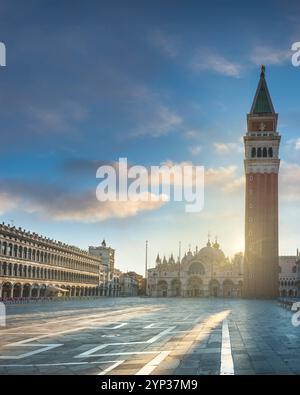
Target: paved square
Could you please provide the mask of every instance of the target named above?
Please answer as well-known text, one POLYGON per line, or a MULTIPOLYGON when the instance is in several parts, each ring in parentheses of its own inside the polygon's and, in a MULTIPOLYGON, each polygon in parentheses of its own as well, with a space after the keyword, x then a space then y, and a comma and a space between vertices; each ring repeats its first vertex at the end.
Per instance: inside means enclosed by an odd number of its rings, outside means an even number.
POLYGON ((8 306, 7 326, 0 329, 0 374, 94 374, 98 375, 111 374, 198 374, 221 375, 244 374, 300 374, 300 327, 294 327, 291 322, 292 313, 282 308, 274 301, 220 299, 176 298, 169 299, 165 298, 100 298, 102 299, 8 306))

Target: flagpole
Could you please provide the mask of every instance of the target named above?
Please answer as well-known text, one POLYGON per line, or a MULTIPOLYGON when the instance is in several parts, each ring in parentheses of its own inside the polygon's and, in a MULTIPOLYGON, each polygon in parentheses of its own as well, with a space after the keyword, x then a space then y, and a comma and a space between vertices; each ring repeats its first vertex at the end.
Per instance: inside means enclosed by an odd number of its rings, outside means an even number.
POLYGON ((148 278, 148 240, 146 240, 146 244, 145 257, 145 294, 147 297, 148 293, 148 280, 147 282, 148 278))

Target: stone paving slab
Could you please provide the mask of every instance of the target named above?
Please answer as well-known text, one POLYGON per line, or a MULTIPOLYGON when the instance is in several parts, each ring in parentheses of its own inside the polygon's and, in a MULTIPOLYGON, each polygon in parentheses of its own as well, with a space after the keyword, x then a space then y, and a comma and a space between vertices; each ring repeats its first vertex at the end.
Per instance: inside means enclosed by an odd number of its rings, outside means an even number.
POLYGON ((46 305, 8 306, 7 328, 0 329, 0 375, 13 374, 96 374, 102 372, 109 374, 137 374, 140 370, 148 374, 213 375, 220 375, 223 350, 223 322, 227 322, 229 334, 230 348, 234 374, 300 374, 300 328, 293 327, 291 320, 292 313, 280 308, 275 301, 260 301, 256 300, 159 298, 155 299, 139 298, 103 298, 89 301, 56 302, 46 305), (33 355, 32 351, 54 343, 62 345, 33 355), (26 357, 19 359, 13 358, 24 353, 30 353, 26 357), (10 359, 1 359, 3 355, 10 359))

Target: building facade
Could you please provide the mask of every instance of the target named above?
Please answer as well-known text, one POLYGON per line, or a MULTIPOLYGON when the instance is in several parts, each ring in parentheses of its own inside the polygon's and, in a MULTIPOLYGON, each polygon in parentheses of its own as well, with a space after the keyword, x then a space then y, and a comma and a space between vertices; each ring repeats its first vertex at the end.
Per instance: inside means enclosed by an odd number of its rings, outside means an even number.
POLYGON ((100 246, 89 246, 89 254, 96 257, 100 258, 102 263, 100 277, 100 290, 101 296, 120 296, 120 280, 121 272, 115 268, 115 250, 107 245, 105 240, 103 240, 100 246))
POLYGON ((296 256, 279 256, 279 295, 282 297, 300 297, 300 257, 298 249, 296 256))
POLYGON ((137 295, 145 295, 145 278, 141 275, 133 271, 131 271, 129 272, 126 273, 134 278, 137 285, 137 295))
POLYGON ((241 255, 231 262, 226 258, 217 241, 213 243, 208 240, 207 245, 198 251, 198 248, 193 252, 189 250, 182 259, 175 261, 173 254, 169 259, 157 257, 155 267, 148 270, 147 287, 147 295, 155 297, 159 297, 163 296, 170 297, 178 296, 187 297, 241 297, 243 288, 243 259, 241 255))
POLYGON ((96 296, 101 294, 100 281, 100 276, 103 270, 101 258, 92 256, 85 251, 80 249, 39 235, 35 233, 1 223, 0 226, 0 298, 23 298, 52 296, 61 293, 70 296, 96 296))
POLYGON ((133 275, 129 273, 122 273, 121 277, 120 278, 120 296, 133 297, 139 296, 138 295, 138 290, 139 290, 138 286, 139 286, 137 278, 133 275))
POLYGON ((245 153, 245 175, 246 179, 245 202, 245 252, 244 256, 245 284, 244 293, 246 297, 265 298, 274 298, 278 296, 278 271, 279 267, 278 246, 278 175, 280 162, 279 153, 280 136, 277 131, 277 123, 278 115, 274 109, 265 78, 265 69, 262 65, 260 78, 250 113, 247 116, 247 133, 244 137, 245 153))

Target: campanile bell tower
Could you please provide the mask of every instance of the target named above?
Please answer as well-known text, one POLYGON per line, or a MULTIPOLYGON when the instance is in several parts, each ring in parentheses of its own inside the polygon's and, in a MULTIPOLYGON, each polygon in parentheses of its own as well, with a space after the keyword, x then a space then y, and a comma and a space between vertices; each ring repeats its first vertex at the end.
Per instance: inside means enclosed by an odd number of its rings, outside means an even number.
POLYGON ((251 298, 275 298, 278 294, 278 270, 279 266, 278 249, 278 175, 280 162, 279 155, 280 136, 277 131, 277 123, 278 115, 274 109, 265 78, 265 67, 261 66, 260 78, 256 92, 250 112, 247 116, 247 132, 244 137, 245 155, 244 161, 246 182, 245 201, 245 250, 244 273, 244 296, 251 298))

